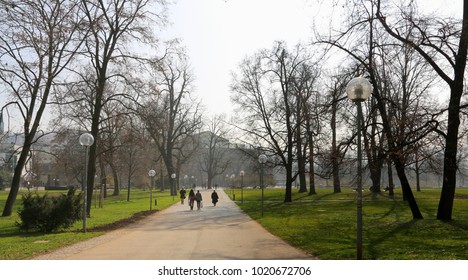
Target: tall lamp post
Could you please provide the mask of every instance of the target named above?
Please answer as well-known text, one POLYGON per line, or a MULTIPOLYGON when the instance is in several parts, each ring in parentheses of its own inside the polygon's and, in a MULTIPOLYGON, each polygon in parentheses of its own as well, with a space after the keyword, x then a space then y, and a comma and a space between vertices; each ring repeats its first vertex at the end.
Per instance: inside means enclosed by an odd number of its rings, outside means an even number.
POLYGON ((352 79, 347 85, 346 90, 348 98, 352 101, 357 105, 357 162, 358 160, 357 169, 357 192, 358 196, 357 201, 357 259, 360 260, 362 259, 362 230, 363 232, 362 223, 362 158, 361 135, 361 130, 362 110, 361 103, 368 99, 372 91, 372 86, 368 80, 362 77, 358 77, 352 79))
POLYGON ((88 179, 88 158, 89 148, 94 142, 94 137, 89 133, 84 133, 79 137, 79 141, 80 145, 85 147, 86 149, 85 164, 85 168, 84 187, 83 185, 84 191, 83 189, 84 193, 83 214, 83 232, 86 232, 86 228, 87 208, 87 191, 88 185, 87 187, 88 179))
POLYGON ((263 218, 264 212, 264 178, 263 169, 265 162, 266 164, 267 159, 266 155, 262 154, 261 154, 258 159, 259 162, 261 166, 260 167, 260 179, 261 197, 261 215, 263 218))
POLYGON ((241 182, 241 204, 243 204, 243 193, 244 181, 244 177, 245 173, 242 169, 240 172, 241 182))
POLYGON ((173 197, 173 201, 174 199, 175 194, 176 196, 176 175, 177 174, 173 173, 171 175, 172 182, 171 183, 171 194, 173 197))
POLYGON ((150 170, 149 170, 148 174, 150 178, 150 210, 152 210, 152 192, 154 185, 154 176, 156 175, 156 171, 152 169, 150 170))
POLYGON ((235 174, 233 174, 230 176, 231 188, 232 200, 236 201, 235 200, 235 194, 234 190, 235 186, 234 177, 235 179, 235 174))

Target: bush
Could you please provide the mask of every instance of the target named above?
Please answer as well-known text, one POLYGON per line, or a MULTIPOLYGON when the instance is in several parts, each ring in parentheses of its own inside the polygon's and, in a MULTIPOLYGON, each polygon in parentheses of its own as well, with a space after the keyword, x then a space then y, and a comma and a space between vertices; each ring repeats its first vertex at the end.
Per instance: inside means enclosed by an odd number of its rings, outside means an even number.
POLYGON ((46 194, 41 197, 40 195, 29 193, 22 196, 23 208, 17 211, 22 222, 17 224, 21 230, 29 231, 30 230, 36 230, 48 233, 62 229, 66 229, 72 226, 77 221, 81 219, 82 213, 82 203, 81 205, 82 194, 76 195, 76 188, 71 188, 66 195, 62 194, 59 196, 50 196, 46 194))

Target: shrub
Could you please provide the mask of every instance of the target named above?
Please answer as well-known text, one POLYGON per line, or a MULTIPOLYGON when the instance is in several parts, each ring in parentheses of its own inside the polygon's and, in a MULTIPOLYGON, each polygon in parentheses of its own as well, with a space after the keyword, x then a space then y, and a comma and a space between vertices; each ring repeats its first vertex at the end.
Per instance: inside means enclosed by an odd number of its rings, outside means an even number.
POLYGON ((70 188, 67 194, 62 194, 59 196, 50 196, 46 194, 42 196, 30 193, 23 195, 22 199, 23 203, 23 208, 17 211, 22 222, 17 224, 21 230, 29 231, 30 230, 36 230, 48 233, 62 229, 66 229, 72 226, 77 221, 81 219, 82 213, 82 203, 81 205, 82 194, 76 195, 76 188, 70 188))

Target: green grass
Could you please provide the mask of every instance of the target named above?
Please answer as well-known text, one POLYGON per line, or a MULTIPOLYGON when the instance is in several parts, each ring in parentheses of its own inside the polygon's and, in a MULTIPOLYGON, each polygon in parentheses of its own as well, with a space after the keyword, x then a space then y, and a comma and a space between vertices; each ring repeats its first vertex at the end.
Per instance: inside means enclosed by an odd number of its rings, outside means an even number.
MULTIPOLYGON (((21 195, 25 191, 19 193, 15 206, 12 217, 0 217, 0 259, 27 259, 40 254, 46 253, 58 248, 104 234, 105 229, 93 230, 93 228, 105 226, 122 220, 130 218, 135 214, 149 210, 150 204, 149 195, 149 191, 132 190, 130 202, 126 202, 126 190, 123 190, 119 196, 108 196, 103 203, 103 208, 95 207, 94 199, 91 208, 91 218, 87 218, 87 233, 80 232, 83 227, 82 221, 78 221, 73 227, 68 230, 50 234, 34 233, 28 233, 19 231, 15 223, 19 221, 17 211, 21 204, 21 195)), ((167 191, 165 192, 153 191, 153 200, 157 198, 158 205, 153 207, 153 211, 163 209, 177 202, 178 198, 173 199, 167 191)), ((0 210, 3 210, 8 193, 4 191, 0 191, 0 210)), ((54 190, 47 193, 53 194, 54 190)), ((46 192, 39 192, 41 195, 46 192)))
MULTIPOLYGON (((424 220, 413 220, 409 207, 402 199, 397 189, 395 199, 389 199, 386 193, 374 196, 364 191, 363 204, 363 254, 365 259, 398 259, 425 260, 429 259, 464 260, 468 259, 468 190, 459 188, 456 192, 457 196, 454 205, 452 221, 448 222, 437 221, 436 216, 440 190, 432 189, 414 193, 420 209, 424 216, 424 220)), ((283 203, 284 197, 284 190, 278 189, 266 189, 264 195, 265 202, 264 209, 264 216, 261 217, 261 190, 244 189, 244 203, 240 204, 241 196, 241 190, 226 190, 231 197, 234 193, 238 205, 248 214, 264 226, 267 230, 291 244, 322 259, 340 260, 356 258, 356 192, 344 189, 342 193, 334 194, 332 189, 319 189, 317 195, 311 196, 293 191, 293 203, 283 203)))
MULTIPOLYGON (((426 189, 414 193, 425 220, 413 220, 408 206, 397 189, 395 199, 389 199, 386 193, 374 196, 364 191, 363 204, 363 247, 365 259, 410 259, 414 260, 431 259, 464 260, 468 259, 468 190, 458 188, 453 213, 453 220, 449 222, 442 222, 435 219, 440 191, 436 189, 426 189)), ((355 259, 356 251, 356 193, 346 189, 341 193, 333 194, 333 189, 318 189, 318 194, 313 196, 298 193, 293 190, 293 203, 283 203, 284 189, 266 189, 264 193, 265 203, 264 214, 261 218, 261 190, 244 189, 244 203, 240 204, 241 194, 240 189, 225 191, 229 196, 235 195, 238 205, 248 214, 271 232, 289 243, 322 259, 355 259)), ((28 233, 20 232, 14 223, 19 220, 16 212, 21 203, 21 195, 18 199, 12 217, 0 217, 0 259, 27 259, 39 254, 45 253, 61 247, 104 234, 104 230, 91 229, 126 219, 137 213, 149 210, 149 191, 134 190, 130 202, 126 202, 126 190, 119 196, 110 196, 105 200, 103 208, 96 208, 93 200, 91 216, 87 221, 89 232, 81 233, 82 221, 77 222, 71 230, 50 234, 28 233)), ((176 202, 167 192, 161 193, 157 191, 153 193, 153 198, 157 197, 158 205, 152 209, 163 209, 176 202)), ((7 195, 5 191, 0 191, 0 207, 2 211, 7 195)))

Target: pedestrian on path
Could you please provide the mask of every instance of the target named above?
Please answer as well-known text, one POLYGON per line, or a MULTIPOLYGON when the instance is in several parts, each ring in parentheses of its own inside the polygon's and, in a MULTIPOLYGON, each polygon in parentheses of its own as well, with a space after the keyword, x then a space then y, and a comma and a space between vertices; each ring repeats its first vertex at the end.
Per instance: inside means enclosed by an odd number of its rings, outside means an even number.
POLYGON ((202 206, 202 196, 199 190, 197 190, 196 196, 197 206, 197 210, 201 210, 200 209, 202 206))
POLYGON ((211 195, 212 202, 215 207, 217 203, 219 198, 218 193, 217 195, 216 190, 214 190, 211 195))
POLYGON ((193 210, 194 204, 196 197, 194 192, 193 189, 191 189, 188 196, 190 210, 193 210))
POLYGON ((180 194, 181 204, 184 204, 184 201, 186 197, 186 192, 185 188, 183 188, 180 190, 180 194))

